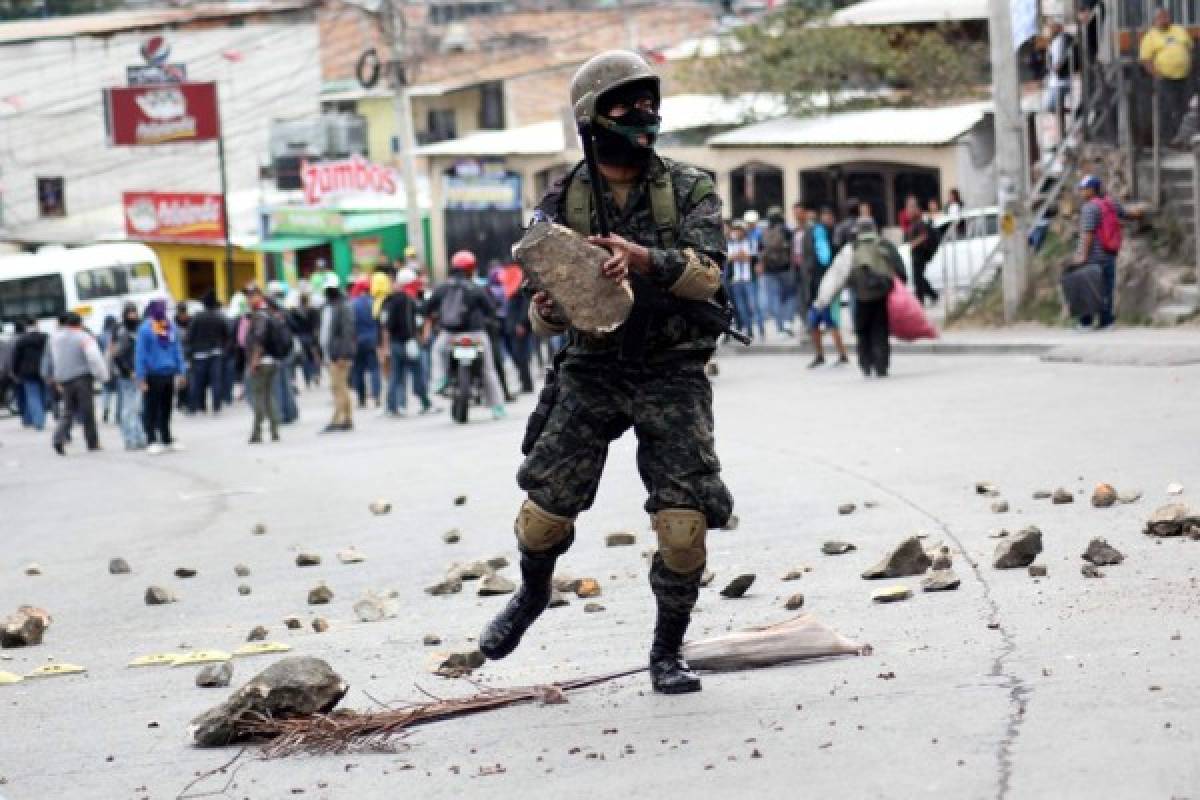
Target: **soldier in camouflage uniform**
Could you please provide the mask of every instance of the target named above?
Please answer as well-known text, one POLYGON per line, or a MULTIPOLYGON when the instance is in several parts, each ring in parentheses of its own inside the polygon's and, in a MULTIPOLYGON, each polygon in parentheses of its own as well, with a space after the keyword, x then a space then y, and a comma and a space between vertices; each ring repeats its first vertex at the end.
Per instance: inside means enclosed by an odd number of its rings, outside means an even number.
MULTIPOLYGON (((530 309, 531 327, 542 336, 567 332, 568 344, 560 371, 558 399, 518 473, 518 485, 528 493, 514 524, 521 554, 522 585, 503 612, 490 623, 479 640, 482 651, 493 660, 508 655, 549 602, 555 561, 573 542, 575 518, 593 504, 610 443, 632 428, 638 440, 637 462, 658 543, 649 574, 658 609, 649 667, 654 690, 666 693, 699 691, 701 682, 682 659, 681 648, 706 562, 706 530, 724 525, 732 512, 732 497, 722 481, 715 449, 711 391, 704 365, 716 347, 716 330, 687 311, 717 296, 726 252, 720 202, 711 179, 697 168, 659 158, 652 149, 659 124, 660 82, 638 54, 614 50, 592 58, 576 73, 570 89, 577 117, 591 123, 611 235, 589 237, 612 253, 602 272, 613 281, 634 280, 635 310, 623 327, 609 336, 586 335, 569 327, 547 294, 538 292, 530 309)), ((588 236, 598 229, 587 168, 581 164, 545 195, 534 219, 550 219, 588 236)))

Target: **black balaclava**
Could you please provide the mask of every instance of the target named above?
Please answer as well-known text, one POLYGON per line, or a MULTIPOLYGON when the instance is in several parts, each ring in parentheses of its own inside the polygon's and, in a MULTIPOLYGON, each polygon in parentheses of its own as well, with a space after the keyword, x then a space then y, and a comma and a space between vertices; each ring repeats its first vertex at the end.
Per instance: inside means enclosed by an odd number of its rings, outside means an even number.
POLYGON ((598 103, 599 112, 593 131, 598 161, 613 166, 643 166, 649 161, 659 130, 661 119, 657 112, 659 99, 651 83, 637 82, 617 89, 604 95, 598 103), (636 103, 648 98, 654 101, 656 111, 644 111, 635 107, 636 103), (619 117, 610 117, 606 112, 617 105, 623 105, 631 109, 619 117), (640 136, 646 136, 647 143, 643 144, 638 141, 640 136))

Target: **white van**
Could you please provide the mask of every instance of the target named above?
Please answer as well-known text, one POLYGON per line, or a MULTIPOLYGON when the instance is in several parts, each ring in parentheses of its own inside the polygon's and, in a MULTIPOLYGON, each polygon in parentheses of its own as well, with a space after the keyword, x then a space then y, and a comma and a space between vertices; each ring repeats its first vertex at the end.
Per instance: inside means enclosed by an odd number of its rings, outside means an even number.
POLYGON ((52 329, 59 315, 67 311, 74 311, 82 317, 85 326, 94 333, 102 331, 104 318, 110 315, 119 319, 123 303, 133 301, 141 312, 149 301, 160 298, 172 303, 157 257, 151 249, 141 243, 109 243, 72 248, 47 246, 34 253, 0 257, 0 324, 33 317, 46 330, 52 329))

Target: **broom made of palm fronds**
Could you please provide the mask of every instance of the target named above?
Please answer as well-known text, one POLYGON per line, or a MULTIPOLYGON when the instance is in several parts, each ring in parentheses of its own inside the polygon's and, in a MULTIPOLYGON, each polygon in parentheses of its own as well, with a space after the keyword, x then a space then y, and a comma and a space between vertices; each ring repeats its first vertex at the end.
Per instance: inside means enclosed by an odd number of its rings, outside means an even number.
MULTIPOLYGON (((553 704, 566 702, 565 693, 642 672, 645 666, 553 684, 503 689, 485 689, 473 695, 457 698, 440 698, 429 695, 431 700, 397 706, 374 712, 338 711, 328 714, 287 719, 257 718, 245 722, 239 727, 244 736, 267 739, 263 754, 269 758, 306 752, 317 754, 343 752, 350 748, 386 749, 417 725, 479 713, 526 702, 553 704)), ((868 655, 871 646, 853 642, 805 614, 779 624, 753 628, 687 644, 683 653, 694 668, 707 671, 727 671, 765 667, 790 662, 843 655, 868 655)))

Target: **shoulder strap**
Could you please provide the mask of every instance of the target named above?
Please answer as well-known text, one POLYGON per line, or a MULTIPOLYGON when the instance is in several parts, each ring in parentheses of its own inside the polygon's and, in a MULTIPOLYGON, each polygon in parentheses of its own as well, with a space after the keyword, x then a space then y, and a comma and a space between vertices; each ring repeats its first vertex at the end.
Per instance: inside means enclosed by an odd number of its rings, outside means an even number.
POLYGON ((652 215, 663 247, 669 249, 674 248, 677 238, 678 210, 676 204, 673 184, 669 169, 662 159, 656 158, 656 168, 650 179, 648 189, 652 215))
POLYGON ((590 186, 581 160, 572 170, 567 180, 567 189, 565 195, 564 217, 568 227, 583 236, 589 235, 591 231, 591 222, 592 200, 590 186))

